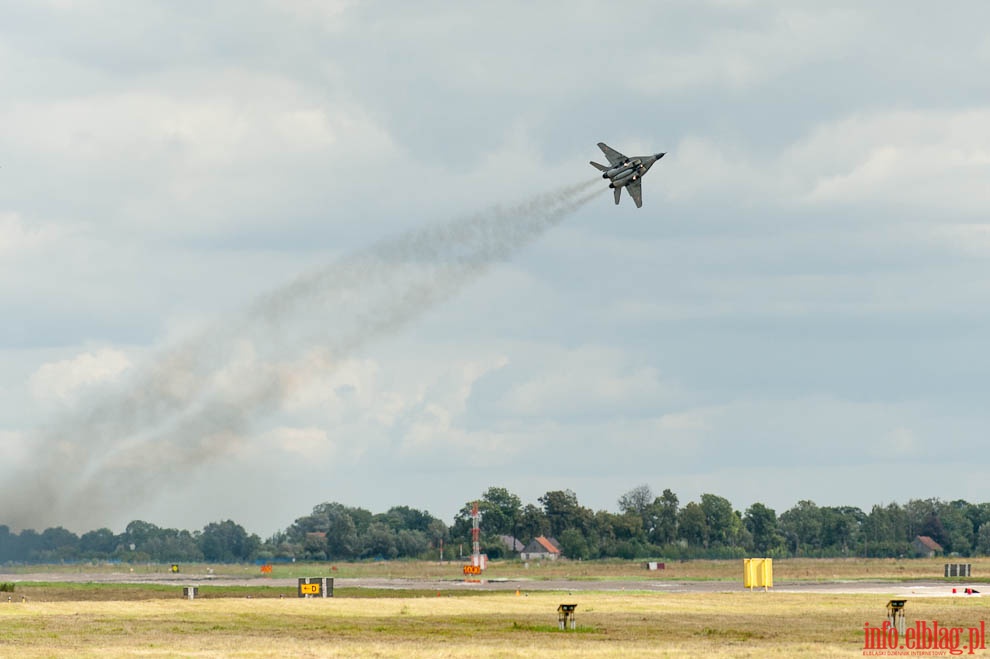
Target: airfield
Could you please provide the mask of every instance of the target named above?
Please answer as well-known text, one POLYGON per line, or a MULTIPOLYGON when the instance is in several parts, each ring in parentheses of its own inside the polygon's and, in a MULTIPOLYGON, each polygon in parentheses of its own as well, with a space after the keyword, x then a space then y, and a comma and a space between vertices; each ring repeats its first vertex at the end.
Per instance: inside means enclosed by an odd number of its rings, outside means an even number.
MULTIPOLYGON (((990 560, 973 560, 973 579, 922 578, 942 570, 941 560, 794 559, 775 563, 775 586, 767 591, 743 588, 741 561, 696 561, 672 564, 664 571, 648 572, 637 562, 565 562, 524 567, 517 560, 491 564, 487 577, 474 582, 457 575, 459 565, 418 562, 274 565, 272 576, 261 575, 258 566, 180 566, 177 574, 164 565, 54 566, 50 568, 6 568, 0 579, 15 590, 0 594, 0 656, 314 656, 434 657, 439 656, 528 657, 539 655, 610 657, 651 656, 774 656, 864 656, 864 625, 882 625, 889 599, 906 599, 906 622, 960 629, 959 648, 966 645, 965 631, 984 627, 988 605, 982 594, 964 595, 964 588, 989 591, 990 560), (334 576, 334 598, 298 598, 297 585, 299 576, 334 576), (559 631, 557 606, 576 603, 576 629, 559 631), (193 585, 199 587, 198 599, 183 599, 182 588, 193 585)), ((937 648, 926 654, 908 649, 883 651, 886 656, 932 656, 937 648)), ((987 655, 978 644, 972 656, 987 655)))
MULTIPOLYGON (((717 580, 703 581, 669 581, 660 579, 626 580, 578 580, 563 578, 551 578, 543 580, 502 578, 473 580, 457 579, 440 580, 430 579, 367 577, 355 578, 338 578, 334 579, 336 589, 352 589, 434 591, 453 596, 460 592, 547 591, 573 592, 578 591, 664 593, 735 593, 745 589, 738 583, 717 580)), ((151 573, 144 574, 91 572, 67 573, 46 573, 38 572, 18 575, 0 575, 0 579, 30 583, 153 584, 160 586, 172 585, 179 589, 186 586, 237 587, 243 588, 260 586, 292 592, 297 586, 297 579, 287 578, 265 579, 218 575, 203 572, 191 574, 151 573)), ((953 580, 949 586, 945 580, 911 581, 900 583, 883 580, 872 581, 847 579, 831 581, 784 581, 775 583, 773 591, 779 593, 832 594, 874 594, 895 597, 937 597, 957 595, 951 588, 961 591, 967 588, 984 589, 990 595, 990 585, 968 580, 953 580)))

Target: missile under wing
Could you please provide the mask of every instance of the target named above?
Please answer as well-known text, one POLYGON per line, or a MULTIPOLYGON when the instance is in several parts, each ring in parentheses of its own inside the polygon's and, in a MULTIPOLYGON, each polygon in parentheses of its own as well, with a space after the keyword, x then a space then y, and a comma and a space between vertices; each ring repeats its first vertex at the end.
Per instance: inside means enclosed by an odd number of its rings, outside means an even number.
POLYGON ((641 179, 657 160, 663 157, 666 153, 661 153, 645 156, 628 157, 610 147, 603 142, 597 143, 609 162, 609 167, 592 161, 590 164, 603 173, 602 177, 610 180, 609 187, 614 190, 615 203, 619 204, 622 188, 626 188, 638 209, 642 206, 642 196, 641 179))

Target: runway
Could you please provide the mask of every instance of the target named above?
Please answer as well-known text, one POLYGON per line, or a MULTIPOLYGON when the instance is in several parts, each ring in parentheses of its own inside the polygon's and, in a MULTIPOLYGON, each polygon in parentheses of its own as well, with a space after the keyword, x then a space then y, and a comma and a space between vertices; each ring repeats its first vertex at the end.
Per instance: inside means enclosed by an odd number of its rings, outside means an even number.
MULTIPOLYGON (((456 580, 377 578, 335 578, 335 588, 355 588, 444 591, 568 591, 636 592, 676 594, 681 593, 737 593, 746 591, 741 581, 646 579, 629 580, 521 579, 499 579, 474 581, 456 580)), ((14 582, 156 584, 231 586, 266 586, 293 589, 297 586, 296 578, 236 577, 206 573, 180 573, 74 572, 0 574, 0 581, 14 582)), ((980 589, 990 591, 987 583, 948 583, 929 580, 909 581, 877 581, 837 580, 833 581, 777 581, 771 591, 780 593, 885 595, 894 598, 925 597, 981 597, 980 589), (967 595, 966 588, 977 592, 967 595)), ((333 576, 314 574, 310 576, 333 576)))

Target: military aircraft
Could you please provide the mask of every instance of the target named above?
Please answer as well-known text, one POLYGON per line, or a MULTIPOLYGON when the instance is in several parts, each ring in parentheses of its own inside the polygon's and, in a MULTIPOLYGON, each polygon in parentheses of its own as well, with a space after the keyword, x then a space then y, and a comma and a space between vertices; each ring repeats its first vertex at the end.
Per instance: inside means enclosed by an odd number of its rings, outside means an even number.
POLYGON ((607 167, 591 160, 590 164, 603 173, 602 177, 610 180, 609 188, 614 189, 615 204, 619 204, 622 187, 625 187, 634 201, 637 208, 642 208, 642 200, 641 179, 655 162, 663 157, 666 153, 659 153, 647 156, 627 157, 602 142, 597 144, 611 164, 607 167))

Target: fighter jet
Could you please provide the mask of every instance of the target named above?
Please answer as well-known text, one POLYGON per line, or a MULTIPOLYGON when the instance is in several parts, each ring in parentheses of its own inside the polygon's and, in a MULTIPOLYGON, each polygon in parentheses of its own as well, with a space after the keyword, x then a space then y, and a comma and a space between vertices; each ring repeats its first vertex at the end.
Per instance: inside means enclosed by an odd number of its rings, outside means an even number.
POLYGON ((609 168, 593 161, 589 163, 603 173, 602 177, 610 180, 609 188, 614 189, 615 204, 619 204, 622 187, 625 187, 634 201, 637 208, 642 208, 642 200, 641 179, 655 162, 663 157, 665 153, 630 158, 618 152, 601 141, 598 145, 610 163, 609 168))

